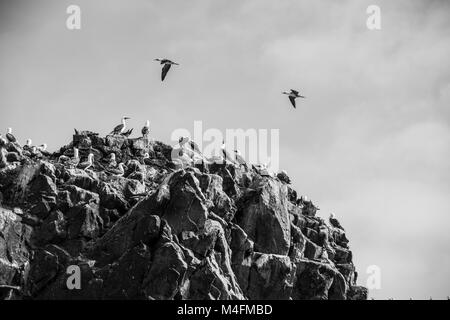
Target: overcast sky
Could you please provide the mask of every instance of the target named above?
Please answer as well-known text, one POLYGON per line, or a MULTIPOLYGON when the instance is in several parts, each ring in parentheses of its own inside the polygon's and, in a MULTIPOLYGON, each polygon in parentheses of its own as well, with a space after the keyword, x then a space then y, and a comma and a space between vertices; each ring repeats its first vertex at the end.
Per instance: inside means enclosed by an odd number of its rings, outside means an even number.
POLYGON ((280 166, 287 170, 298 192, 306 195, 321 207, 320 215, 326 217, 333 211, 346 229, 362 286, 366 283, 368 265, 378 265, 381 269, 381 289, 369 292, 373 298, 446 298, 450 293, 450 41, 450 1, 342 1, 206 0, 129 1, 107 0, 35 1, 2 0, 0 6, 0 131, 13 126, 15 135, 23 143, 30 137, 36 145, 46 142, 53 151, 70 140, 74 128, 91 130, 106 134, 126 115, 132 117, 130 124, 139 131, 146 119, 150 119, 153 138, 169 143, 172 132, 179 127, 193 130, 194 120, 202 120, 204 128, 280 129, 280 166), (381 6, 382 30, 372 32, 366 28, 366 7, 372 4, 381 6), (71 4, 80 5, 82 12, 81 31, 69 31, 66 27, 66 8, 71 4), (160 67, 152 60, 157 57, 168 57, 181 64, 170 71, 165 82, 160 83, 160 67), (308 97, 294 110, 280 91, 297 88, 308 97))

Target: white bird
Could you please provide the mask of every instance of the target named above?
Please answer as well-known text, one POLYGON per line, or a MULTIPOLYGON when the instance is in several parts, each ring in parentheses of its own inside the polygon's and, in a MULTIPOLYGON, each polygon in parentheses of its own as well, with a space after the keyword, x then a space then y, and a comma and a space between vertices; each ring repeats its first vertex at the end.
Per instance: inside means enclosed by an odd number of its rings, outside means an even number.
POLYGON ((238 164, 241 165, 245 166, 247 169, 247 164, 245 160, 242 156, 239 150, 235 150, 234 153, 235 151, 235 159, 238 164))
POLYGON ((117 167, 116 156, 116 154, 111 152, 110 157, 108 161, 108 168, 113 168, 117 167))
POLYGON ((32 141, 31 139, 28 139, 27 138, 26 143, 23 147, 24 150, 29 151, 32 149, 32 141))
POLYGON ((117 176, 123 176, 125 172, 124 165, 123 163, 119 163, 118 167, 116 168, 108 168, 106 171, 111 174, 117 176))
POLYGON ((282 94, 285 94, 289 96, 289 99, 294 108, 296 108, 296 104, 295 99, 298 98, 307 98, 304 96, 300 95, 298 91, 291 89, 291 91, 289 92, 282 92, 282 94))
POLYGON ((79 152, 78 148, 75 148, 74 146, 73 150, 74 154, 73 158, 72 158, 66 163, 69 165, 73 167, 77 167, 80 162, 79 152))
POLYGON ((122 122, 121 124, 116 126, 110 134, 112 134, 116 135, 124 133, 127 127, 126 120, 127 120, 131 119, 128 117, 124 117, 122 118, 122 122))
POLYGON ((225 164, 227 163, 227 161, 231 162, 235 164, 235 162, 233 158, 228 152, 226 149, 226 145, 224 140, 223 143, 221 147, 223 159, 225 164))
POLYGON ((150 122, 148 119, 146 122, 146 125, 142 128, 141 133, 142 131, 142 135, 145 139, 147 137, 149 133, 150 122))
POLYGON ((164 59, 153 59, 156 61, 160 62, 161 65, 163 65, 161 76, 161 81, 164 81, 165 78, 172 65, 179 65, 179 64, 172 61, 168 59, 162 58, 164 59))
POLYGON ((43 143, 45 144, 40 145, 38 148, 39 151, 43 152, 47 150, 47 144, 43 143))
POLYGON ((91 153, 90 153, 86 162, 83 162, 78 164, 78 168, 83 169, 81 170, 86 170, 92 167, 92 166, 94 162, 94 155, 91 153))
POLYGON ((17 141, 17 139, 15 137, 12 133, 12 128, 8 128, 7 131, 6 137, 8 141, 8 142, 12 143, 16 143, 17 141))

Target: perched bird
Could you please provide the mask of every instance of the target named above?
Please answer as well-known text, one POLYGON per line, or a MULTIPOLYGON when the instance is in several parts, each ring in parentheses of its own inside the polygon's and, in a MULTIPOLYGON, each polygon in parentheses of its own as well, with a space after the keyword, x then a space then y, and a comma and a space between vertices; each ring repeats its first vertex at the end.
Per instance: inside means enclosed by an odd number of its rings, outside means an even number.
POLYGON ((73 158, 70 159, 67 163, 67 165, 74 167, 77 167, 79 165, 80 161, 79 152, 78 148, 75 148, 74 146, 73 150, 74 154, 73 158))
POLYGON ((124 135, 122 136, 128 137, 132 134, 133 130, 133 128, 131 128, 131 129, 121 134, 124 135))
POLYGON ((79 135, 79 131, 75 128, 74 127, 75 135, 79 135))
POLYGON ((120 164, 116 167, 118 168, 108 168, 106 171, 111 174, 117 176, 123 176, 125 172, 124 165, 123 163, 118 163, 120 164))
POLYGON ((179 64, 167 59, 153 59, 156 61, 160 62, 161 65, 163 65, 161 76, 161 81, 164 81, 165 78, 172 65, 179 65, 179 64))
POLYGON ((345 231, 343 227, 341 226, 340 222, 336 219, 334 214, 332 213, 331 212, 329 219, 330 224, 334 227, 342 230, 345 231))
POLYGON ((94 160, 94 155, 91 153, 90 153, 86 162, 79 163, 78 166, 79 169, 86 170, 92 167, 94 160))
POLYGON ((78 149, 74 147, 73 150, 74 155, 72 159, 70 156, 62 155, 58 158, 58 160, 60 163, 67 164, 73 166, 77 166, 79 163, 79 151, 78 149))
POLYGON ((282 92, 282 94, 285 94, 289 96, 289 99, 294 108, 296 108, 296 104, 295 99, 298 98, 306 98, 305 96, 299 95, 299 92, 295 90, 291 89, 292 90, 288 93, 289 92, 282 92))
POLYGON ((228 152, 226 149, 226 145, 224 140, 221 147, 222 155, 225 165, 227 162, 228 161, 234 163, 236 163, 235 162, 232 156, 228 152))
POLYGON ((116 135, 121 134, 125 132, 127 127, 126 122, 126 120, 131 119, 128 117, 123 117, 122 119, 122 123, 114 128, 114 130, 109 134, 113 134, 116 135))
POLYGON ((143 137, 146 138, 148 136, 149 132, 150 121, 148 120, 147 119, 145 126, 142 128, 141 132, 143 137))
POLYGON ((111 153, 110 156, 109 160, 108 158, 107 168, 110 169, 108 168, 113 168, 117 167, 116 156, 116 154, 115 153, 111 153))
POLYGON ((32 148, 32 141, 31 139, 27 139, 26 142, 27 143, 23 146, 23 150, 30 151, 32 148))
POLYGON ((47 144, 43 143, 45 144, 40 145, 38 148, 39 151, 43 152, 47 150, 47 144))
POLYGON ((8 142, 12 143, 16 143, 17 141, 17 140, 12 133, 12 128, 8 128, 7 131, 6 137, 8 141, 8 142))
POLYGON ((244 166, 246 168, 248 167, 246 162, 244 158, 242 156, 239 150, 235 150, 234 153, 235 151, 235 159, 237 163, 238 164, 240 165, 238 166, 244 166))

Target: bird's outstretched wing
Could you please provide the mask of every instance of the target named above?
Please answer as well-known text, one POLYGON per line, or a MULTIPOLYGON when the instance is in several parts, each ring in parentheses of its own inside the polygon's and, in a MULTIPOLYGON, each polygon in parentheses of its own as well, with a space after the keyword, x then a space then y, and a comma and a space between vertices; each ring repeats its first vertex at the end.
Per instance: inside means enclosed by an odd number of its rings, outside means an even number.
POLYGON ((164 80, 167 74, 171 67, 171 64, 165 64, 162 69, 161 80, 161 81, 165 81, 164 80))
POLYGON ((290 100, 292 105, 293 105, 294 108, 296 108, 296 104, 295 99, 294 97, 289 96, 289 100, 290 100))
POLYGON ((291 89, 291 93, 293 93, 297 95, 298 95, 299 92, 295 90, 291 89))

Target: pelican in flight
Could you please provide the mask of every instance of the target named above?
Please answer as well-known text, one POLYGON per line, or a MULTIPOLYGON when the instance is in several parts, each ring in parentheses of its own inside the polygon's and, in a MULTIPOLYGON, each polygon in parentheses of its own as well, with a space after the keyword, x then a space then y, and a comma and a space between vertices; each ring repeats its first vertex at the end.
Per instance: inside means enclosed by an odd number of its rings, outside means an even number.
POLYGON ((12 133, 12 128, 8 128, 7 131, 6 137, 8 141, 8 142, 12 143, 16 143, 17 141, 17 140, 12 133))
POLYGON ((130 119, 129 117, 123 117, 122 119, 122 123, 114 128, 114 130, 109 134, 115 134, 113 135, 121 134, 125 132, 127 128, 126 121, 130 119))
POLYGON ((90 153, 86 162, 83 162, 78 165, 78 168, 86 171, 88 169, 92 167, 94 159, 94 155, 91 153, 90 153))
POLYGON ((291 89, 291 91, 289 92, 282 92, 282 94, 285 94, 289 96, 289 99, 294 108, 296 108, 296 104, 295 99, 298 98, 307 98, 304 96, 300 95, 298 91, 291 89))
POLYGON ((179 64, 172 61, 168 59, 162 58, 164 59, 153 59, 156 61, 160 62, 161 65, 163 65, 161 76, 161 81, 164 81, 165 78, 172 65, 179 65, 179 64))
POLYGON ((149 132, 150 122, 151 121, 147 120, 145 125, 142 129, 141 131, 142 135, 144 138, 148 136, 149 132))

